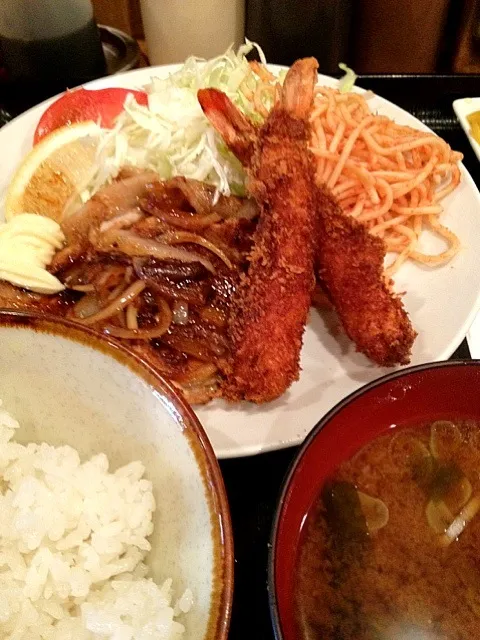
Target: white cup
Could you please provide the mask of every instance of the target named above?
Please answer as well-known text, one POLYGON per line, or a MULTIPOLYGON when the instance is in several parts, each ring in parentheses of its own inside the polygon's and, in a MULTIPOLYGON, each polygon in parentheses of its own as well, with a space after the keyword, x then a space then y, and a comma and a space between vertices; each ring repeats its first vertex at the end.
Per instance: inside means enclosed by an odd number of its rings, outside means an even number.
POLYGON ((207 59, 223 53, 232 43, 237 48, 244 40, 245 0, 141 0, 141 10, 149 58, 152 65, 183 62, 190 54, 207 59))

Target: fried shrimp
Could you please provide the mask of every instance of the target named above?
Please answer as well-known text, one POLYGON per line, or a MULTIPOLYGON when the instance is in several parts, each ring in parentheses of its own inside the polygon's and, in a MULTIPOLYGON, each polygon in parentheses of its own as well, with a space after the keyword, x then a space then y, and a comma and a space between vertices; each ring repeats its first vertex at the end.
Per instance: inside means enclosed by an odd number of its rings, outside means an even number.
POLYGON ((416 336, 400 298, 391 292, 385 281, 383 270, 385 247, 383 240, 368 233, 366 227, 343 212, 335 199, 326 188, 318 187, 317 192, 317 271, 322 284, 339 317, 345 331, 358 350, 382 367, 409 363, 411 347, 416 336))
POLYGON ((259 403, 270 401, 282 395, 299 375, 299 361, 303 334, 312 297, 314 282, 315 187, 313 165, 307 146, 311 135, 309 121, 317 74, 317 62, 311 58, 298 61, 290 68, 276 103, 264 125, 257 129, 239 112, 224 94, 211 88, 199 91, 198 98, 205 113, 230 148, 245 165, 248 172, 248 189, 260 205, 260 218, 254 237, 253 249, 249 257, 249 269, 239 288, 230 321, 230 337, 232 344, 231 370, 222 389, 222 395, 229 400, 244 399, 259 403))
POLYGON ((261 203, 261 214, 250 259, 250 267, 239 291, 231 318, 230 334, 233 345, 232 372, 223 388, 223 396, 235 400, 241 398, 262 402, 278 397, 298 376, 301 342, 312 278, 306 275, 312 247, 318 276, 338 314, 344 329, 359 351, 381 366, 408 363, 415 333, 400 298, 391 292, 384 275, 385 242, 369 233, 365 225, 344 213, 327 187, 317 186, 313 176, 315 160, 307 148, 311 133, 308 122, 312 104, 311 88, 316 76, 316 68, 311 60, 301 60, 292 67, 274 107, 263 126, 257 129, 241 114, 225 95, 214 89, 201 90, 197 96, 207 116, 230 148, 248 169, 250 193, 261 203))

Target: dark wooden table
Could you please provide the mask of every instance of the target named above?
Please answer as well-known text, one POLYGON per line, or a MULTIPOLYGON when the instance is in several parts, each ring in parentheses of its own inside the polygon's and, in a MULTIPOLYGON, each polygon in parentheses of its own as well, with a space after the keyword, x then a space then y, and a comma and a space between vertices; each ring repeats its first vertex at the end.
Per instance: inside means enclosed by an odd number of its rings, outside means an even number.
MULTIPOLYGON (((230 636, 230 640, 270 640, 274 637, 270 621, 267 586, 267 561, 271 525, 283 479, 299 448, 292 448, 252 457, 220 461, 230 503, 235 540, 235 593, 230 636)), ((480 185, 480 164, 474 155, 464 134, 457 122, 451 105, 454 98, 478 95, 480 90, 480 76, 365 76, 359 79, 358 84, 370 89, 410 111, 443 137, 456 149, 464 153, 466 165, 476 183, 480 185)), ((22 97, 2 95, 0 82, 0 126, 21 110, 22 97), (2 107, 8 103, 9 113, 2 112, 2 107)), ((471 357, 465 340, 451 358, 464 359, 471 357)))

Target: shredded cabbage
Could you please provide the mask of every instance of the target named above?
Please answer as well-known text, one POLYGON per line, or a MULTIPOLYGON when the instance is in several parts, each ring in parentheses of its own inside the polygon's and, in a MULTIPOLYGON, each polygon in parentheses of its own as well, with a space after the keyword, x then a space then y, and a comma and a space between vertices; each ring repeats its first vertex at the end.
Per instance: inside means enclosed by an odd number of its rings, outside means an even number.
MULTIPOLYGON (((178 175, 211 183, 223 194, 245 195, 245 173, 240 163, 226 147, 203 113, 197 99, 198 89, 210 87, 217 88, 227 94, 237 107, 255 123, 261 123, 273 105, 273 93, 262 89, 269 84, 252 71, 246 56, 255 48, 262 64, 266 64, 264 53, 258 45, 248 40, 235 52, 231 47, 223 54, 210 60, 189 57, 179 70, 165 79, 156 77, 144 88, 148 95, 148 107, 140 105, 129 94, 113 129, 105 130, 98 148, 95 166, 92 177, 81 194, 83 201, 87 200, 101 187, 116 177, 122 166, 132 166, 156 171, 162 180, 178 175), (259 99, 262 104, 262 115, 257 107, 259 99)), ((338 66, 346 73, 339 83, 340 92, 351 91, 357 75, 343 63, 338 66)), ((278 75, 278 82, 283 83, 286 74, 286 70, 278 75)))
POLYGON ((346 93, 352 91, 358 76, 355 72, 344 63, 339 63, 339 68, 346 73, 339 81, 339 85, 338 88, 341 93, 346 93))
POLYGON ((259 46, 247 40, 236 53, 230 48, 222 55, 208 61, 193 57, 188 58, 180 70, 163 79, 154 77, 145 88, 148 94, 148 107, 139 105, 131 94, 125 101, 124 110, 117 119, 115 128, 105 131, 98 149, 95 175, 82 193, 82 199, 87 200, 103 185, 116 177, 121 167, 127 165, 155 170, 162 180, 177 175, 212 183, 223 194, 243 194, 245 174, 239 162, 227 149, 203 113, 197 99, 197 92, 200 88, 215 87, 225 92, 240 109, 250 117, 255 117, 254 107, 244 94, 254 90, 259 79, 251 70, 246 55, 255 48, 258 52, 261 62, 266 63, 265 57, 259 46), (240 89, 242 82, 247 90, 243 93, 240 89))

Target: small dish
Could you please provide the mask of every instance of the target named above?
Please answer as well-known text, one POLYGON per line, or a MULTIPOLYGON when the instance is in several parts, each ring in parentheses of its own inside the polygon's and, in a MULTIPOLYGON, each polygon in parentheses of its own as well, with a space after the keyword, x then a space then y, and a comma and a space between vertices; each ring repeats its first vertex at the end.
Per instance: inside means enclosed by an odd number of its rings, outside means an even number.
POLYGON ((325 482, 341 464, 378 436, 390 430, 420 425, 449 416, 480 421, 480 405, 478 393, 480 382, 480 361, 454 361, 423 365, 394 373, 368 385, 347 397, 321 419, 300 450, 285 480, 274 520, 269 565, 269 592, 271 616, 276 640, 299 640, 295 608, 297 554, 306 517, 325 482))
POLYGON ((0 395, 4 408, 22 424, 16 439, 21 442, 46 442, 56 446, 67 444, 76 448, 83 457, 104 451, 114 468, 138 459, 144 463, 147 477, 152 481, 157 507, 154 520, 155 528, 151 539, 152 549, 147 558, 151 576, 158 582, 172 576, 175 590, 193 589, 194 605, 184 621, 187 630, 182 640, 227 640, 233 590, 233 542, 227 499, 219 466, 203 429, 190 408, 168 383, 139 359, 105 338, 68 321, 50 320, 44 317, 0 310, 0 395))
POLYGON ((480 97, 476 97, 474 98, 466 98, 458 99, 453 102, 453 108, 456 115, 478 159, 480 160, 480 144, 472 137, 470 130, 470 125, 467 118, 470 114, 476 111, 480 111, 480 97))

